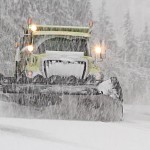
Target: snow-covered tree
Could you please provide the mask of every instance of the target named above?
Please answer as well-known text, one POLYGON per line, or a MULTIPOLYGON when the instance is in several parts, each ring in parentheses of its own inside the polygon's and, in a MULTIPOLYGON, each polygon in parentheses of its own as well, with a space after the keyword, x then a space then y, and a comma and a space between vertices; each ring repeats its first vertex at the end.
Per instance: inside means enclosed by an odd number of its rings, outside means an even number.
POLYGON ((116 42, 114 34, 113 26, 111 22, 110 18, 107 14, 106 9, 106 4, 104 0, 103 0, 101 4, 99 16, 98 25, 98 30, 97 34, 99 35, 97 35, 100 42, 103 41, 105 41, 105 45, 106 44, 108 48, 112 49, 112 46, 116 44, 116 42))
POLYGON ((125 55, 125 59, 124 57, 125 62, 137 62, 137 40, 134 34, 133 25, 130 15, 129 11, 125 14, 124 19, 123 29, 124 31, 124 39, 125 55))
POLYGON ((150 66, 150 32, 147 24, 146 24, 143 32, 140 38, 139 46, 138 55, 138 62, 141 67, 144 67, 149 68, 150 66))
POLYGON ((87 26, 90 20, 92 20, 92 18, 91 5, 90 0, 79 0, 78 2, 77 0, 77 5, 74 7, 77 7, 76 10, 75 20, 78 20, 80 26, 87 26))
POLYGON ((117 42, 115 36, 115 32, 113 28, 113 26, 111 22, 111 19, 107 13, 106 6, 106 2, 103 0, 100 7, 99 19, 95 26, 93 35, 96 37, 95 42, 96 45, 99 44, 103 47, 104 45, 104 48, 102 48, 101 56, 103 59, 103 60, 100 64, 102 72, 103 72, 106 77, 110 77, 114 75, 112 70, 114 69, 116 61, 117 54, 116 54, 118 49, 117 42))

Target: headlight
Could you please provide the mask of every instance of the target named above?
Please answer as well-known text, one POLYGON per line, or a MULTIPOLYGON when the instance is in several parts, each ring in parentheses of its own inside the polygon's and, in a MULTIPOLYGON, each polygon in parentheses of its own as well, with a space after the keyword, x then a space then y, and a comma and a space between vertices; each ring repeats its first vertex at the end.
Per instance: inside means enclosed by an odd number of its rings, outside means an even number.
POLYGON ((28 71, 27 73, 27 77, 32 78, 33 72, 32 71, 28 71))
POLYGON ((33 45, 29 45, 28 47, 28 51, 32 52, 34 48, 33 49, 33 45))
POLYGON ((37 30, 37 26, 33 24, 30 26, 31 31, 35 32, 37 30))
POLYGON ((101 47, 96 47, 95 50, 96 54, 100 54, 102 50, 101 51, 101 47))

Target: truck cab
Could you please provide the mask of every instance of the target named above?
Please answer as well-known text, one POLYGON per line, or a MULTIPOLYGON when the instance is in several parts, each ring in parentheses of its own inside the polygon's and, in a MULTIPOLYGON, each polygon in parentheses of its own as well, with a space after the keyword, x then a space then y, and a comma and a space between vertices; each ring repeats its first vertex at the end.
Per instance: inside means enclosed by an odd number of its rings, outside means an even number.
MULTIPOLYGON (((93 80, 92 82, 96 81, 101 80, 100 68, 96 65, 94 60, 91 55, 91 50, 89 44, 89 39, 91 35, 91 27, 84 27, 62 26, 54 26, 40 25, 30 24, 27 29, 22 41, 22 46, 20 52, 21 59, 18 66, 19 66, 19 74, 23 74, 28 78, 32 79, 37 80, 37 78, 47 79, 51 80, 51 78, 59 78, 60 81, 64 79, 68 80, 73 78, 75 81, 82 81, 93 80)), ((97 52, 100 49, 96 49, 97 52)))

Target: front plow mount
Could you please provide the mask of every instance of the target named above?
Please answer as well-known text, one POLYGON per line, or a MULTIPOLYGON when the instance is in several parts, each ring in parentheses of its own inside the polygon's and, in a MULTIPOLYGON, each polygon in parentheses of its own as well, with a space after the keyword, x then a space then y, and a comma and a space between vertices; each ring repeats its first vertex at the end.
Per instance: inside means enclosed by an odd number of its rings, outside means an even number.
POLYGON ((94 87, 92 86, 77 86, 51 85, 53 86, 47 85, 22 85, 14 84, 12 85, 3 85, 2 89, 3 91, 2 93, 3 101, 8 102, 9 102, 23 108, 28 107, 35 109, 39 109, 42 110, 42 114, 43 118, 59 119, 72 120, 80 120, 103 121, 119 121, 123 119, 123 103, 110 97, 102 94, 98 94, 94 87))

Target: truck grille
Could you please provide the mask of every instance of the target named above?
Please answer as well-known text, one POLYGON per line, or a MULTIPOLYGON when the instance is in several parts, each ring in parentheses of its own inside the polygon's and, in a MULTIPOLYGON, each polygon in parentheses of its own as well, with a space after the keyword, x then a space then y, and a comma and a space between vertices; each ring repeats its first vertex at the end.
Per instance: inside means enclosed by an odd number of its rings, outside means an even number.
POLYGON ((47 78, 52 77, 50 76, 56 75, 65 77, 74 76, 79 79, 83 79, 85 75, 86 69, 86 62, 82 61, 77 61, 73 62, 69 61, 55 60, 47 60, 45 61, 44 62, 44 71, 47 78))

